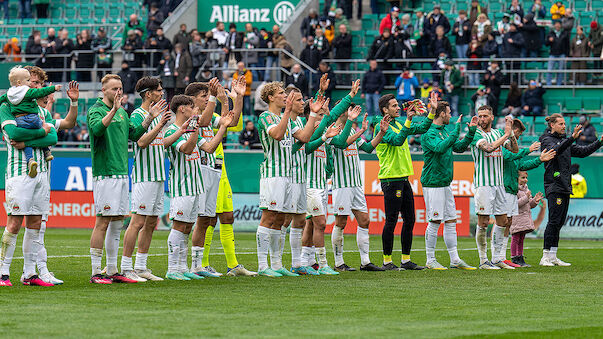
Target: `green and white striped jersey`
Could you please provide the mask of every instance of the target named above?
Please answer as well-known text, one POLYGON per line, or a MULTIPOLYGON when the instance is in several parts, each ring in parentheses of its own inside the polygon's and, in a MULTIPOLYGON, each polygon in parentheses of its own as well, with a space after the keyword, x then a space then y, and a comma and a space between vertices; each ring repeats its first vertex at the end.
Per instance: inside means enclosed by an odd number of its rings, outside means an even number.
POLYGON ((264 154, 264 159, 260 166, 260 172, 261 178, 278 177, 292 177, 292 165, 293 161, 292 156, 293 134, 297 132, 297 127, 292 126, 290 119, 288 122, 285 134, 282 140, 278 141, 274 139, 269 135, 269 131, 280 123, 282 117, 269 111, 266 111, 260 115, 258 123, 258 130, 264 154))
MULTIPOLYGON (((133 183, 148 182, 158 182, 165 181, 165 159, 163 141, 163 129, 150 144, 145 148, 140 148, 137 143, 134 143, 134 162, 131 177, 133 183)), ((135 125, 142 125, 142 123, 149 113, 141 107, 134 110, 130 118, 131 122, 135 125)), ((150 131, 161 122, 161 116, 157 116, 151 123, 147 130, 150 131)))
POLYGON ((307 188, 322 189, 326 188, 327 176, 326 172, 327 160, 327 152, 332 152, 331 147, 323 143, 320 147, 310 154, 307 155, 306 169, 307 173, 307 188))
MULTIPOLYGON (((168 157, 170 164, 168 184, 170 197, 190 196, 199 194, 203 192, 203 185, 202 178, 200 174, 200 153, 197 144, 192 154, 188 155, 178 151, 179 147, 190 138, 192 133, 185 133, 167 149, 168 157)), ((180 128, 176 125, 172 124, 165 130, 164 137, 168 137, 174 133, 180 128)), ((204 139, 199 137, 198 145, 205 143, 204 139)))
MULTIPOLYGON (((333 188, 356 187, 361 187, 363 186, 360 169, 359 149, 365 142, 362 138, 358 138, 355 142, 351 144, 345 149, 340 149, 336 147, 333 147, 333 159, 334 163, 333 184, 333 188)), ((350 132, 350 136, 356 133, 353 128, 350 132)))
MULTIPOLYGON (((214 136, 214 129, 218 129, 219 125, 220 117, 212 114, 211 122, 209 126, 200 128, 200 136, 207 142, 211 141, 214 136)), ((204 151, 199 147, 200 152, 201 156, 201 165, 210 167, 211 168, 215 168, 216 160, 215 153, 208 153, 204 151)))
MULTIPOLYGON (((305 145, 303 145, 298 151, 293 154, 293 169, 292 167, 293 175, 293 183, 302 184, 306 182, 306 165, 307 157, 305 151, 305 145)), ((305 125, 303 118, 297 117, 297 119, 291 122, 293 126, 299 129, 304 129, 305 125)))
POLYGON ((491 131, 487 133, 478 127, 472 143, 471 144, 471 151, 474 162, 474 182, 473 184, 475 188, 485 186, 502 186, 504 183, 502 145, 490 153, 485 152, 478 147, 479 144, 484 142, 493 143, 504 135, 504 131, 497 129, 491 129, 491 131))

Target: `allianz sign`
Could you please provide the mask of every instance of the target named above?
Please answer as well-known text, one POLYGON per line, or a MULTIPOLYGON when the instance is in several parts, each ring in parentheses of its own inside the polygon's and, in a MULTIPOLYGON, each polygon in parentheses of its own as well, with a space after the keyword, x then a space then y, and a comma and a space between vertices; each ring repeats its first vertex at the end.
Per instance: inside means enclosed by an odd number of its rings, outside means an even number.
POLYGON ((244 23, 267 23, 271 22, 270 13, 272 10, 272 18, 276 24, 281 25, 293 14, 295 8, 291 2, 287 1, 278 2, 273 9, 267 8, 242 8, 238 5, 212 5, 212 11, 209 22, 214 23, 219 21, 227 23, 235 23, 239 22, 244 23))

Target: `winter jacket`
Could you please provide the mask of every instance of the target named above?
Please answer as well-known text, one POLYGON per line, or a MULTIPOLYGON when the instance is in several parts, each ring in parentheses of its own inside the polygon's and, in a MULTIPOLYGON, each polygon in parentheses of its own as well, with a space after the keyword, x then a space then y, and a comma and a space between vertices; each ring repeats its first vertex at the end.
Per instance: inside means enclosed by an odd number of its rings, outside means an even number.
MULTIPOLYGON (((280 49, 284 49, 290 53, 294 52, 291 46, 288 42, 284 37, 274 40, 274 48, 280 49)), ((289 56, 284 53, 279 53, 279 61, 281 66, 287 69, 291 68, 295 63, 295 61, 289 56)))
POLYGON ((206 58, 207 54, 202 52, 204 51, 203 43, 196 41, 192 41, 189 45, 189 52, 191 56, 192 62, 193 67, 200 67, 204 62, 206 58))
POLYGON ((191 41, 192 41, 192 36, 187 32, 179 31, 174 37, 172 40, 173 45, 175 45, 179 43, 183 45, 184 47, 188 46, 191 41))
POLYGON ((351 58, 352 50, 352 36, 348 33, 344 34, 341 34, 334 39, 332 44, 335 49, 335 53, 334 55, 335 59, 347 59, 351 58))
POLYGON ((523 36, 519 31, 512 32, 510 31, 504 35, 503 40, 503 57, 508 58, 517 58, 521 57, 521 51, 525 43, 523 36), (511 43, 507 42, 510 38, 513 42, 511 43))
POLYGON ((293 72, 292 74, 287 76, 285 80, 285 87, 292 85, 299 89, 302 93, 304 97, 308 97, 309 95, 308 80, 305 75, 304 72, 300 72, 296 79, 293 72))
POLYGON ((322 60, 320 52, 314 47, 316 46, 311 46, 307 45, 305 49, 301 52, 300 56, 300 60, 309 66, 313 69, 317 69, 320 62, 322 60))
POLYGON ((516 107, 520 107, 522 106, 522 102, 521 101, 522 95, 516 96, 509 94, 505 102, 504 107, 508 107, 511 106, 515 108, 516 107))
MULTIPOLYGON (((392 32, 392 27, 394 23, 393 22, 391 14, 388 14, 387 16, 382 19, 380 25, 379 30, 379 34, 382 35, 385 30, 390 30, 388 31, 392 32)), ((401 23, 399 18, 397 18, 395 22, 395 26, 400 26, 401 23)))
POLYGON ((569 43, 570 41, 568 32, 563 30, 557 33, 555 31, 551 30, 547 36, 545 41, 545 45, 550 46, 550 55, 556 56, 563 55, 569 55, 569 43), (553 37, 553 41, 549 40, 553 37))
POLYGON ((165 18, 164 14, 159 10, 155 11, 157 12, 151 13, 149 10, 148 16, 148 20, 146 26, 148 36, 153 36, 156 34, 156 30, 161 27, 162 23, 164 22, 165 18))
POLYGON ((501 86, 503 82, 504 78, 500 68, 493 72, 492 67, 488 67, 486 74, 489 77, 487 81, 484 76, 482 83, 483 85, 490 88, 492 93, 496 98, 500 98, 501 86))
POLYGON ((519 215, 513 216, 512 225, 511 223, 510 233, 513 234, 521 232, 530 232, 536 229, 532 218, 531 210, 537 206, 537 203, 533 197, 532 198, 531 192, 527 186, 528 185, 520 185, 519 190, 517 194, 518 202, 518 209, 519 215))
POLYGON ((469 15, 469 19, 472 26, 476 21, 478 16, 483 13, 484 14, 488 14, 487 6, 483 6, 479 5, 476 7, 474 7, 470 8, 469 15))
MULTIPOLYGON (((451 93, 447 93, 453 96, 457 95, 461 95, 462 93, 463 78, 462 78, 460 70, 459 70, 455 67, 453 67, 451 71, 450 80, 450 81, 454 87, 451 93)), ((446 70, 445 68, 444 70, 442 70, 440 79, 441 85, 439 85, 443 88, 447 87, 446 86, 444 82, 445 78, 446 70)), ((448 92, 447 89, 446 92, 448 92)))
POLYGON ((246 90, 244 96, 250 96, 251 94, 251 86, 253 82, 253 75, 251 71, 247 69, 244 69, 242 73, 242 74, 237 70, 238 71, 233 74, 233 80, 237 80, 240 76, 244 76, 246 84, 246 90))
POLYGON ((556 157, 545 163, 544 185, 545 189, 545 195, 548 197, 551 193, 568 194, 572 194, 571 177, 571 158, 576 157, 583 158, 588 156, 601 147, 601 141, 598 140, 586 146, 574 145, 575 139, 570 136, 568 137, 564 134, 553 133, 549 128, 539 139, 541 143, 541 151, 554 149, 556 152, 556 157))
POLYGON ((446 53, 446 55, 450 57, 452 54, 452 49, 451 44, 448 38, 444 36, 442 39, 435 39, 431 41, 430 47, 431 51, 435 54, 432 56, 438 57, 440 53, 446 53))
POLYGON ((428 35, 431 40, 436 39, 436 27, 441 25, 444 29, 444 34, 447 35, 451 28, 448 18, 441 12, 437 19, 432 12, 427 18, 424 24, 424 34, 428 35))
POLYGON ((319 20, 318 16, 312 18, 308 16, 303 19, 300 29, 301 37, 304 38, 308 36, 314 36, 314 31, 317 26, 318 26, 319 22, 318 20, 319 20))
MULTIPOLYGON (((189 84, 190 80, 186 81, 185 78, 191 74, 192 70, 192 63, 191 58, 189 54, 186 50, 183 50, 180 56, 178 66, 175 66, 175 71, 179 73, 176 77, 176 88, 181 88, 183 89, 189 84)), ((174 63, 177 58, 174 54, 174 63)))
POLYGON ((128 68, 124 69, 123 69, 117 74, 120 76, 122 83, 123 88, 123 92, 127 94, 134 94, 135 90, 136 84, 138 80, 136 73, 128 68))
POLYGON ((362 87, 362 93, 369 94, 373 94, 376 92, 382 93, 385 85, 386 84, 386 80, 384 75, 379 68, 374 70, 370 70, 366 71, 364 75, 361 83, 362 87))
POLYGON ((396 99, 406 101, 415 99, 415 95, 416 93, 415 89, 419 87, 418 79, 413 75, 412 77, 406 78, 399 76, 396 80, 394 85, 396 89, 396 99))
POLYGON ((456 38, 455 43, 457 45, 465 45, 470 43, 471 39, 471 25, 468 19, 461 22, 458 17, 453 26, 453 34, 456 38), (458 28, 458 32, 454 31, 458 28))
POLYGON ((122 41, 126 41, 128 37, 128 32, 131 30, 138 30, 142 32, 142 36, 138 36, 142 39, 140 40, 145 40, 147 35, 145 27, 143 23, 139 20, 136 22, 130 22, 130 21, 125 25, 124 30, 122 41))
POLYGON ((393 53, 393 40, 391 36, 386 39, 382 36, 378 36, 373 42, 369 51, 369 59, 388 59, 393 53))
MULTIPOLYGON (((467 50, 466 57, 470 59, 475 59, 482 58, 483 54, 482 49, 479 45, 474 51, 470 48, 467 50)), ((468 61, 467 64, 467 69, 472 70, 482 70, 482 65, 481 61, 468 61)))
POLYGON ((579 138, 576 142, 577 145, 584 146, 588 145, 593 142, 597 140, 596 130, 594 126, 593 125, 589 123, 586 127, 584 127, 583 131, 579 138), (583 136, 586 139, 582 140, 583 136))
POLYGON ((558 20, 562 18, 565 14, 565 6, 562 4, 561 6, 557 6, 557 5, 555 2, 551 7, 550 12, 552 16, 552 20, 558 20))
POLYGON ((483 105, 484 103, 492 107, 496 106, 496 97, 491 93, 485 93, 484 96, 480 96, 476 93, 472 95, 471 99, 473 102, 475 107, 475 111, 477 114, 477 109, 483 105), (483 99, 482 100, 478 102, 479 99, 483 99))
POLYGON ((541 4, 539 8, 536 7, 537 5, 535 2, 530 9, 529 14, 531 14, 537 19, 544 19, 546 16, 546 11, 545 6, 541 4))
POLYGON ((592 43, 592 48, 593 56, 598 57, 600 56, 602 48, 603 48, 603 30, 599 24, 598 23, 596 29, 591 29, 588 36, 589 41, 592 43))
POLYGON ((248 131, 247 129, 243 130, 239 136, 239 143, 243 146, 246 141, 249 142, 249 146, 260 143, 258 131, 255 127, 252 131, 248 131))
MULTIPOLYGON (((76 61, 76 68, 92 68, 94 64, 94 53, 82 53, 80 54, 76 53, 77 60, 76 61)), ((81 43, 78 42, 75 46, 74 50, 91 51, 92 49, 91 41, 88 40, 81 43)))
POLYGON ((574 16, 568 17, 564 16, 562 19, 562 29, 570 34, 574 26, 575 22, 575 18, 574 16))
POLYGON ((412 54, 413 49, 409 39, 409 35, 403 32, 395 35, 392 39, 392 52, 391 57, 397 59, 406 59, 412 57, 413 53, 412 54))
POLYGON ((321 56, 321 60, 327 58, 329 58, 329 55, 331 48, 330 44, 327 38, 323 36, 324 37, 315 37, 314 41, 314 45, 316 49, 320 52, 321 56))
POLYGON ((524 15, 524 11, 520 4, 519 3, 517 8, 513 8, 512 5, 509 5, 507 12, 507 13, 511 15, 511 21, 513 21, 515 15, 517 15, 521 18, 519 19, 523 19, 524 15))
POLYGON ((570 50, 569 55, 572 57, 588 57, 590 54, 590 49, 588 45, 588 41, 589 42, 587 38, 584 34, 580 35, 577 34, 572 40, 570 46, 570 50))
POLYGON ((546 91, 543 87, 538 87, 533 89, 526 89, 521 98, 521 105, 522 107, 527 105, 531 108, 536 106, 543 107, 544 105, 543 100, 543 96, 546 91))
POLYGON ((491 40, 487 40, 482 49, 483 51, 483 55, 484 57, 488 57, 494 55, 496 56, 498 52, 498 45, 495 39, 491 40))
POLYGON ((157 71, 160 77, 162 83, 162 87, 166 89, 171 89, 175 88, 174 65, 174 59, 170 58, 169 60, 162 59, 165 61, 164 64, 159 63, 158 68, 157 66, 157 71), (165 62, 167 65, 169 70, 167 72, 165 62))
POLYGON ((542 45, 540 29, 534 20, 534 14, 528 14, 525 19, 527 20, 523 25, 520 30, 523 36, 524 40, 524 45, 527 50, 532 51, 538 51, 542 45))
POLYGON ((478 40, 480 44, 481 45, 482 45, 488 40, 488 36, 492 31, 492 27, 491 22, 488 20, 481 24, 477 21, 473 24, 471 32, 472 37, 478 40))

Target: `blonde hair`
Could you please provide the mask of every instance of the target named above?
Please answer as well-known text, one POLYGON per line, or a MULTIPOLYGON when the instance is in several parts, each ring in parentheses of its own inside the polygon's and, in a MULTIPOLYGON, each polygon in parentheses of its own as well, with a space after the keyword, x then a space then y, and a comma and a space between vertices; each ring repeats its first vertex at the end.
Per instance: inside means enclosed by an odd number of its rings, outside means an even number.
POLYGON ((48 80, 48 77, 45 71, 41 68, 37 66, 32 66, 28 65, 28 66, 23 67, 30 72, 30 75, 35 75, 43 82, 48 80))
POLYGON ((15 86, 19 85, 19 82, 22 81, 26 80, 30 75, 29 71, 21 66, 20 65, 12 68, 11 69, 8 76, 9 80, 11 86, 15 86))
POLYGON ((261 92, 261 98, 265 103, 269 103, 268 97, 275 94, 276 93, 278 89, 283 89, 283 84, 282 82, 278 82, 274 81, 276 82, 270 82, 265 85, 264 86, 261 92))
POLYGON ((101 83, 104 86, 108 81, 113 80, 117 80, 121 81, 121 77, 119 75, 113 74, 107 74, 102 78, 101 83))

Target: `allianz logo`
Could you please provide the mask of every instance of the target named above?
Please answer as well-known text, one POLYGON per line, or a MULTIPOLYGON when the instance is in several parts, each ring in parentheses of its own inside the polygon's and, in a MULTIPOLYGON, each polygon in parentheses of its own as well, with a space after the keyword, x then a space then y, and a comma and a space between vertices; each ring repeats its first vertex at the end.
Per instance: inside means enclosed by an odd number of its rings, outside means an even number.
POLYGON ((276 24, 280 25, 287 21, 289 17, 293 14, 295 7, 290 1, 282 1, 277 3, 274 8, 242 8, 238 5, 213 5, 211 15, 209 21, 213 23, 220 21, 224 22, 261 23, 265 23, 270 22, 270 12, 272 11, 273 20, 276 24))

